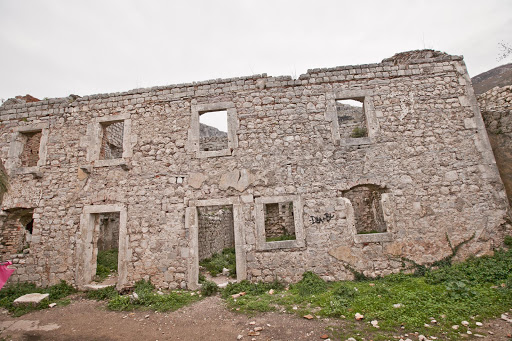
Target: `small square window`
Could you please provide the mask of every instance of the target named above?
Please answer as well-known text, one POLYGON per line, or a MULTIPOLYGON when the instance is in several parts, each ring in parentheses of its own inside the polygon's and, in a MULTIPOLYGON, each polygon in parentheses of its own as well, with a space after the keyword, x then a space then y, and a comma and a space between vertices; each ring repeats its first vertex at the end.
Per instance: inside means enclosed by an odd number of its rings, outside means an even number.
POLYGON ((102 136, 100 154, 100 159, 103 160, 119 159, 122 158, 123 152, 123 146, 124 124, 123 120, 116 122, 105 122, 101 124, 102 130, 102 136))
POLYGON ((295 226, 293 208, 293 202, 285 202, 283 203, 268 203, 264 205, 265 225, 265 236, 266 242, 277 241, 292 240, 296 240, 295 231, 295 226))
POLYGON ((102 167, 115 166, 119 165, 123 167, 128 164, 133 152, 133 137, 131 134, 131 120, 129 114, 116 114, 95 118, 88 131, 90 142, 87 155, 87 161, 92 163, 92 167, 102 167))
POLYGON ((257 249, 263 251, 267 250, 296 248, 305 247, 304 231, 302 217, 302 206, 300 196, 291 196, 260 197, 255 199, 256 207, 257 249))
POLYGON ((38 165, 39 157, 39 153, 42 134, 42 131, 32 131, 30 132, 23 132, 19 135, 21 135, 23 145, 23 149, 20 155, 21 167, 34 167, 38 165))

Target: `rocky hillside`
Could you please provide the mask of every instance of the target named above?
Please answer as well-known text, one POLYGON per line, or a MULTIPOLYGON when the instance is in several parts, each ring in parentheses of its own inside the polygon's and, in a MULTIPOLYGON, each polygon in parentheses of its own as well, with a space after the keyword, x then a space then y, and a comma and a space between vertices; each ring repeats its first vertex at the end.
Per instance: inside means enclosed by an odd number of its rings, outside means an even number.
POLYGON ((495 87, 502 87, 508 85, 512 85, 512 63, 502 65, 473 77, 472 81, 475 92, 478 95, 482 94, 495 87))

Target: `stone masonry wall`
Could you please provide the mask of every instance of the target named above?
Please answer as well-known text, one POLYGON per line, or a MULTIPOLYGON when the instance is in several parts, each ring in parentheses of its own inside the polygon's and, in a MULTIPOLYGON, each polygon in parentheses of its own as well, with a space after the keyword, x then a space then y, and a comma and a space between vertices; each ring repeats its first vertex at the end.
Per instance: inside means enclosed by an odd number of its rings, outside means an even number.
POLYGON ((235 246, 234 237, 234 232, 233 211, 232 206, 205 206, 201 207, 198 207, 198 216, 199 220, 198 225, 199 260, 210 258, 214 253, 219 253, 226 248, 231 248, 235 246))
POLYGON ((496 87, 478 96, 478 103, 486 126, 490 141, 502 179, 504 183, 507 193, 509 202, 512 206, 512 85, 501 87, 496 87))
POLYGON ((462 57, 431 51, 415 51, 399 54, 380 63, 309 70, 297 79, 259 75, 133 90, 128 92, 46 100, 33 103, 3 105, 0 109, 0 156, 3 162, 14 157, 10 152, 15 129, 41 124, 47 127, 46 162, 37 168, 37 173, 24 173, 10 167, 11 187, 2 204, 2 210, 23 207, 34 209, 33 233, 29 251, 18 264, 12 280, 30 280, 42 285, 57 283, 60 279, 76 284, 85 237, 81 230, 85 210, 98 205, 117 205, 126 208, 126 251, 122 254, 127 286, 144 277, 163 288, 193 287, 191 277, 195 264, 194 218, 189 214, 198 200, 230 200, 234 203, 237 260, 243 259, 247 268, 236 275, 253 280, 298 281, 304 271, 313 271, 329 280, 352 278, 348 265, 371 276, 387 274, 401 269, 400 255, 422 264, 439 260, 451 253, 446 235, 454 245, 475 236, 460 249, 458 258, 489 253, 502 242, 508 204, 462 57), (234 128, 232 150, 209 157, 197 152, 190 138, 193 120, 192 106, 225 102, 234 128), (298 235, 304 242, 286 241, 268 243, 267 247, 258 246, 257 203, 259 197, 281 197, 296 196, 295 221, 301 223, 298 235), (386 188, 382 205, 387 233, 358 235, 355 228, 353 206, 343 193, 362 183, 386 188), (368 137, 347 141, 339 139, 334 107, 336 98, 361 97, 368 101, 368 137), (118 117, 124 119, 130 153, 125 157, 110 163, 96 161, 90 149, 97 145, 99 123, 118 117))

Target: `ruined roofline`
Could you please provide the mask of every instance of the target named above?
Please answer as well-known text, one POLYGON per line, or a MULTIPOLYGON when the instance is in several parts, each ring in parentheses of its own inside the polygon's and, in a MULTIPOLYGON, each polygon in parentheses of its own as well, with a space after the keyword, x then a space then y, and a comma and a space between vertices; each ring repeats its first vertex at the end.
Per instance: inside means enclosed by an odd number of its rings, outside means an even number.
POLYGON ((306 73, 300 75, 296 80, 289 76, 269 76, 265 73, 248 76, 244 76, 231 78, 221 78, 188 83, 184 83, 133 89, 128 91, 111 93, 103 93, 84 96, 83 97, 72 95, 65 97, 52 98, 35 102, 6 105, 0 105, 0 112, 12 109, 18 109, 51 105, 56 104, 61 104, 76 105, 80 102, 85 101, 98 100, 116 97, 138 95, 159 91, 170 91, 170 93, 182 93, 191 90, 200 90, 199 87, 205 87, 205 91, 208 86, 224 84, 229 87, 229 83, 236 83, 233 85, 241 85, 239 82, 264 80, 266 80, 265 87, 305 85, 303 82, 317 76, 319 77, 326 73, 341 72, 351 70, 355 70, 354 75, 358 70, 376 68, 392 65, 405 70, 409 64, 435 63, 457 61, 463 61, 463 56, 450 55, 439 51, 429 50, 414 50, 412 51, 400 52, 389 58, 383 59, 381 63, 340 66, 328 68, 320 68, 308 69, 306 73))

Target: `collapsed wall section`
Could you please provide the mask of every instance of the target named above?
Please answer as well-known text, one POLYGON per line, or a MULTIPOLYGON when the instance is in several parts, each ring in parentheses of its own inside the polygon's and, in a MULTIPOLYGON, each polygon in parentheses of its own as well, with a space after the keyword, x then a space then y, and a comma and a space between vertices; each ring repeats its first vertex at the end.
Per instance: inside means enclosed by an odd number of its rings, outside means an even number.
MULTIPOLYGON (((93 251, 85 234, 98 207, 122 207, 123 219, 120 241, 123 286, 145 278, 162 288, 190 288, 198 266, 199 222, 194 201, 212 201, 212 206, 225 204, 226 197, 233 206, 234 239, 237 261, 237 276, 254 280, 296 282, 307 269, 329 279, 351 279, 350 267, 374 277, 400 271, 402 255, 424 265, 450 255, 450 246, 470 239, 457 256, 483 255, 501 244, 507 202, 462 58, 433 51, 402 53, 381 63, 310 70, 296 79, 263 75, 133 90, 129 92, 47 100, 33 103, 5 105, 0 108, 0 155, 10 174, 11 187, 2 204, 4 214, 16 208, 33 208, 33 234, 24 253, 6 253, 4 258, 16 259, 14 280, 29 280, 48 286, 61 280, 82 284, 91 277, 93 251), (225 110, 228 130, 222 148, 201 148, 201 114, 225 110), (25 142, 19 136, 30 131, 42 132, 39 161, 35 167, 21 167, 20 157, 25 142), (339 118, 337 101, 359 99, 362 108, 357 115, 360 134, 348 134, 339 118), (102 154, 105 128, 116 122, 123 122, 122 151, 109 158, 102 154), (265 227, 265 206, 269 204, 267 216, 285 203, 292 203, 293 208, 277 215, 279 234, 293 234, 293 239, 267 241, 265 227), (359 186, 379 190, 351 195, 349 191, 359 186)), ((121 149, 120 143, 110 140, 113 150, 121 149)))

